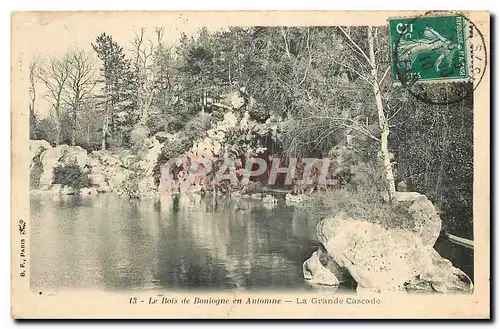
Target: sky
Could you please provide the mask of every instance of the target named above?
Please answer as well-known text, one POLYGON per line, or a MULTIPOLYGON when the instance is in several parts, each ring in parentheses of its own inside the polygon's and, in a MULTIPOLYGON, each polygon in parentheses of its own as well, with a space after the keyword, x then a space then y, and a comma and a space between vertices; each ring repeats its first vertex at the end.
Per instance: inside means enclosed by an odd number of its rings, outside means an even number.
MULTIPOLYGON (((17 54, 20 59, 20 68, 25 74, 30 61, 34 56, 42 59, 42 61, 54 56, 58 57, 63 55, 69 50, 74 47, 80 48, 88 52, 97 59, 91 45, 95 40, 97 36, 105 32, 110 35, 128 52, 132 47, 132 42, 136 33, 139 33, 142 27, 146 28, 146 39, 156 40, 154 32, 156 27, 164 27, 164 41, 168 44, 174 44, 184 32, 189 35, 195 34, 201 25, 196 24, 190 24, 189 19, 183 14, 154 15, 123 13, 116 15, 94 12, 96 13, 32 14, 20 14, 17 18, 14 14, 12 27, 13 37, 13 47, 21 50, 16 54, 13 49, 13 59, 17 54)), ((50 106, 43 96, 46 90, 40 82, 37 86, 37 99, 36 103, 37 115, 42 118, 48 116, 50 112, 50 106)))

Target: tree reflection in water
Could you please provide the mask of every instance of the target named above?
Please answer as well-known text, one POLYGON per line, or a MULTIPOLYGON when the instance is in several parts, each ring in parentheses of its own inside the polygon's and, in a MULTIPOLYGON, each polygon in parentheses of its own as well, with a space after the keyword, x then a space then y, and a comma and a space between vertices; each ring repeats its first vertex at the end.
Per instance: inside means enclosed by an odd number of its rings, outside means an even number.
POLYGON ((182 196, 178 198, 164 197, 158 201, 152 200, 131 201, 111 195, 99 195, 95 197, 70 196, 53 199, 40 196, 31 198, 32 229, 32 255, 31 282, 34 289, 64 290, 73 288, 84 289, 102 288, 111 290, 136 289, 219 289, 310 288, 304 282, 302 274, 302 263, 315 248, 315 231, 316 221, 309 219, 298 211, 280 204, 274 209, 266 209, 260 201, 202 198, 198 195, 182 196))

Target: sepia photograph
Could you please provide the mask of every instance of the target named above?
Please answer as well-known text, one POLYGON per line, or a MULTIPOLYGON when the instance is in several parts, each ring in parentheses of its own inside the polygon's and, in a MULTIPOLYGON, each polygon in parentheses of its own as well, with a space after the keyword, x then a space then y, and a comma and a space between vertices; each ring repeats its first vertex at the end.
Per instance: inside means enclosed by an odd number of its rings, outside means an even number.
MULTIPOLYGON (((356 306, 391 317, 391 301, 386 295, 435 301, 456 300, 457 310, 425 313, 425 301, 414 310, 416 316, 489 317, 489 257, 481 257, 482 267, 478 268, 477 249, 489 251, 489 16, 487 12, 325 12, 287 15, 283 12, 225 13, 103 13, 14 13, 12 22, 13 108, 13 205, 17 196, 19 216, 13 216, 13 285, 26 286, 27 303, 18 299, 12 315, 45 317, 35 305, 56 300, 70 309, 60 315, 114 317, 120 308, 123 317, 159 317, 161 313, 136 315, 134 307, 170 306, 168 317, 176 317, 175 307, 209 307, 202 313, 185 317, 229 317, 233 307, 237 317, 260 317, 242 309, 246 306, 267 310, 282 318, 305 317, 308 307, 350 307, 348 317, 356 317, 356 306), (123 296, 109 313, 75 309, 71 300, 83 292, 90 300, 92 291, 101 294, 92 303, 104 302, 104 296, 123 296), (300 315, 291 311, 286 307, 303 308, 300 315)), ((49 317, 57 317, 57 309, 50 310, 49 317)))

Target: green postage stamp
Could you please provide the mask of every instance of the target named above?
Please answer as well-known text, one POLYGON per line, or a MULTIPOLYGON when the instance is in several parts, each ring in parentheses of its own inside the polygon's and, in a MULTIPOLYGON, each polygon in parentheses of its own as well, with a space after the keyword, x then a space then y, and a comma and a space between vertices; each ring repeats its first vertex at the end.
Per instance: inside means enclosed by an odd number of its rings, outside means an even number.
POLYGON ((409 18, 398 18, 389 20, 390 37, 392 54, 392 74, 393 82, 408 85, 423 81, 457 80, 463 81, 469 78, 469 68, 467 42, 469 27, 468 20, 463 16, 459 14, 443 16, 424 16, 409 18))

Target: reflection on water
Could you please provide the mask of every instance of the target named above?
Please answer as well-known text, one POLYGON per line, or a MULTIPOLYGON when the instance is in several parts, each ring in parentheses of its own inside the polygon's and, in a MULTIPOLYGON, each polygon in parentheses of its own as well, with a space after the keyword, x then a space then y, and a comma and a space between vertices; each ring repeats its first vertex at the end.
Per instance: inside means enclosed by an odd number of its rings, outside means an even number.
POLYGON ((223 289, 244 288, 248 289, 271 288, 308 288, 302 277, 302 262, 316 249, 315 234, 316 222, 291 208, 281 205, 274 209, 265 209, 261 202, 202 199, 198 197, 182 197, 177 200, 166 198, 160 202, 150 200, 137 202, 119 198, 110 194, 93 197, 70 196, 53 198, 31 196, 32 250, 31 279, 32 289, 96 288, 111 289, 200 288, 223 289))
MULTIPOLYGON (((315 236, 317 220, 307 217, 299 211, 280 203, 275 209, 267 209, 260 201, 242 200, 238 201, 202 199, 198 196, 184 196, 178 199, 165 198, 159 201, 148 200, 132 201, 108 194, 93 197, 65 196, 54 198, 43 196, 31 196, 31 283, 34 290, 61 290, 70 288, 119 290, 128 289, 252 289, 279 288, 312 289, 304 280, 302 273, 302 263, 318 248, 315 236)), ((473 278, 473 252, 440 239, 436 245, 438 251, 473 278)), ((354 287, 340 287, 344 292, 354 287)))

